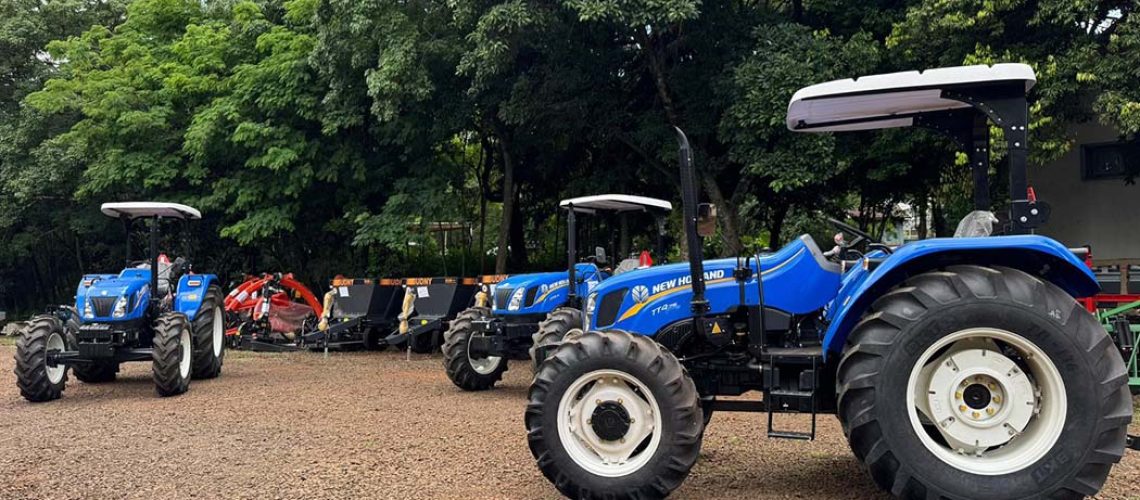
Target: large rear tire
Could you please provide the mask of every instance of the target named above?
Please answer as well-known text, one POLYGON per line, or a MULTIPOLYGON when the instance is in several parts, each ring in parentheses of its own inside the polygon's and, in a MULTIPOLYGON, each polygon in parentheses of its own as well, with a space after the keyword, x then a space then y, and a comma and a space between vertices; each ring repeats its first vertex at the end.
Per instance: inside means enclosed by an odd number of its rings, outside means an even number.
POLYGON ((468 348, 471 337, 475 335, 472 329, 472 321, 490 317, 491 313, 490 309, 485 307, 472 307, 460 313, 451 323, 448 330, 444 335, 443 351, 444 355, 443 364, 449 379, 457 386, 466 391, 480 391, 490 389, 503 378, 503 374, 508 368, 507 359, 500 357, 491 357, 474 360, 470 358, 468 348))
POLYGON ((651 339, 619 331, 587 333, 563 342, 539 367, 529 391, 525 417, 529 446, 541 471, 562 494, 572 498, 662 498, 681 485, 698 458, 703 429, 698 393, 692 380, 675 357, 651 339))
POLYGON ((17 384, 22 396, 30 402, 45 402, 60 398, 65 387, 67 378, 67 365, 48 366, 47 361, 48 353, 54 351, 62 351, 67 349, 67 332, 59 319, 52 315, 42 315, 31 319, 20 334, 16 344, 15 365, 14 372, 17 378, 17 384))
POLYGON ((155 322, 152 355, 152 372, 157 394, 162 397, 178 395, 188 391, 191 375, 192 355, 192 334, 189 320, 183 313, 169 312, 159 317, 155 322))
POLYGON ((903 498, 1078 498, 1097 494, 1114 463, 1120 461, 1132 412, 1124 365, 1111 339, 1093 317, 1057 286, 1015 269, 961 266, 915 276, 878 299, 853 331, 838 369, 839 417, 853 451, 880 487, 903 498))
POLYGON ((532 363, 532 369, 536 371, 538 367, 545 358, 539 359, 541 351, 549 355, 550 348, 554 345, 560 343, 571 330, 582 328, 582 313, 579 309, 567 307, 559 307, 549 313, 544 321, 540 322, 536 333, 532 335, 533 342, 529 352, 532 363))
POLYGON ((72 372, 79 381, 90 384, 111 382, 115 380, 119 371, 119 364, 112 361, 93 361, 95 362, 84 364, 76 364, 71 366, 72 372))
POLYGON ((193 365, 192 376, 196 379, 208 379, 215 378, 220 375, 224 360, 226 339, 225 334, 225 319, 222 300, 223 296, 221 290, 215 285, 210 285, 205 295, 193 322, 193 365))

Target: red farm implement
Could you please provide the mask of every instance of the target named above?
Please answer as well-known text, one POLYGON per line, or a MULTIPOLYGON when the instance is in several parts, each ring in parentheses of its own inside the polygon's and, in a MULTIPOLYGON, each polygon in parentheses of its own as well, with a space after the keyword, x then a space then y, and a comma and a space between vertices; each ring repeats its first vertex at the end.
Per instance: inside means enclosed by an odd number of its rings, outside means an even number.
POLYGON ((316 320, 323 313, 323 307, 311 290, 294 278, 292 274, 267 273, 260 276, 248 276, 246 280, 229 292, 225 299, 227 322, 226 336, 231 346, 238 348, 262 351, 287 351, 304 348, 303 334, 315 328, 316 320))

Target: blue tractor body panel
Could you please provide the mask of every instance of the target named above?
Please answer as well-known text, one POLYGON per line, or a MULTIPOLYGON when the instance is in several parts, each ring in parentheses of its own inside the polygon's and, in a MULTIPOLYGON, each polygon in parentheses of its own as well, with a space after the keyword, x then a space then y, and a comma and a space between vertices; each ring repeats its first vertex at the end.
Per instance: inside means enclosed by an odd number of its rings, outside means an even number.
MULTIPOLYGON (((150 269, 128 268, 117 275, 111 274, 90 274, 83 277, 77 289, 75 305, 82 323, 108 323, 134 321, 144 317, 151 295, 150 287, 151 273, 150 269), (115 314, 120 301, 125 302, 121 314, 115 314)), ((179 282, 174 301, 174 310, 186 314, 191 320, 195 318, 208 286, 218 280, 214 275, 196 275, 184 275, 179 282)))
POLYGON ((144 316, 150 297, 150 271, 146 269, 127 269, 118 275, 110 274, 97 274, 85 275, 81 281, 76 293, 76 308, 83 323, 97 322, 104 323, 136 320, 144 316), (117 316, 114 314, 119 301, 125 301, 123 313, 117 316))
POLYGON ((1099 286, 1091 270, 1065 246, 1050 238, 1036 235, 1006 236, 966 238, 935 238, 906 244, 898 248, 870 273, 859 266, 848 271, 840 290, 824 314, 830 324, 823 340, 824 355, 841 353, 847 336, 873 301, 891 288, 913 274, 952 265, 972 265, 1003 266, 1020 269, 1055 284, 1076 298, 1089 296, 1099 292, 1099 286))
POLYGON ((209 286, 217 282, 216 276, 211 274, 192 274, 182 276, 179 281, 174 300, 174 310, 183 313, 192 321, 196 318, 209 286))
MULTIPOLYGON (((569 290, 569 273, 565 271, 516 275, 512 276, 496 284, 492 302, 492 313, 497 316, 545 315, 566 302, 569 290), (510 307, 514 294, 519 294, 518 307, 514 308, 510 307)), ((580 263, 574 268, 579 281, 577 291, 579 297, 584 297, 608 275, 598 269, 596 265, 589 263, 580 263)))
MULTIPOLYGON (((774 253, 761 257, 765 306, 792 314, 811 314, 820 310, 829 326, 822 340, 825 356, 841 352, 848 334, 874 300, 911 275, 953 265, 1005 266, 1020 269, 1053 283, 1075 297, 1085 297, 1097 293, 1099 287, 1090 269, 1067 248, 1050 238, 1032 235, 973 238, 937 238, 902 245, 889 255, 875 251, 868 258, 884 260, 870 272, 857 264, 841 275, 840 266, 826 260, 810 237, 802 236, 774 253)), ((690 318, 691 282, 688 264, 672 264, 611 278, 595 288, 588 301, 589 329, 619 329, 651 336, 670 324, 690 318)), ((726 313, 741 303, 739 283, 732 277, 737 259, 719 259, 704 262, 707 298, 713 315, 726 313)), ((760 302, 755 276, 756 262, 749 263, 754 275, 744 285, 744 304, 755 305, 760 302)))
MULTIPOLYGON (((593 314, 590 319, 591 328, 613 328, 653 336, 667 325, 691 317, 690 302, 692 295, 691 278, 688 264, 671 264, 619 276, 606 281, 595 289, 593 314)), ((801 237, 772 254, 761 256, 764 284, 765 306, 794 314, 804 314, 821 309, 835 294, 841 279, 839 266, 826 261, 810 237, 801 237)), ((740 304, 740 284, 732 276, 737 264, 737 259, 718 259, 704 262, 706 297, 709 302, 711 314, 723 313, 740 304)), ((745 303, 759 304, 759 292, 756 281, 756 262, 754 258, 750 263, 754 276, 744 282, 745 303)))

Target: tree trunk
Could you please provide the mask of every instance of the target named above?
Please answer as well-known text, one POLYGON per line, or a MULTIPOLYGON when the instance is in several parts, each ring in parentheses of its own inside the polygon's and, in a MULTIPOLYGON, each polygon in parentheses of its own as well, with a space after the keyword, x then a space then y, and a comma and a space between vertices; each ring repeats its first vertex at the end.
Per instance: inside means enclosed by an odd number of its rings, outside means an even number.
POLYGON ((505 274, 507 270, 508 247, 515 203, 514 168, 509 142, 505 134, 499 133, 499 142, 501 157, 504 171, 502 218, 499 230, 495 270, 496 274, 505 274))
POLYGON ((774 210, 769 228, 769 240, 768 245, 770 249, 774 251, 782 246, 782 235, 783 227, 791 204, 783 203, 773 209, 774 210))
POLYGON ((524 269, 528 261, 528 250, 526 246, 524 221, 517 199, 512 202, 512 208, 515 212, 511 218, 511 224, 509 238, 511 250, 509 259, 510 267, 515 270, 524 269))
POLYGON ((717 206, 718 214, 718 222, 725 251, 727 255, 739 255, 743 248, 740 235, 739 216, 736 206, 724 196, 716 182, 709 176, 701 175, 701 180, 709 197, 711 202, 717 206))
POLYGON ((918 203, 916 204, 919 212, 919 222, 917 230, 918 239, 922 240, 927 238, 928 228, 927 212, 929 200, 928 196, 925 192, 919 199, 918 203))
POLYGON ((477 257, 479 260, 479 274, 485 273, 485 254, 486 250, 485 241, 486 215, 488 196, 490 171, 492 163, 492 152, 491 147, 485 138, 482 141, 482 148, 481 163, 478 175, 480 196, 479 205, 479 219, 478 248, 477 257))

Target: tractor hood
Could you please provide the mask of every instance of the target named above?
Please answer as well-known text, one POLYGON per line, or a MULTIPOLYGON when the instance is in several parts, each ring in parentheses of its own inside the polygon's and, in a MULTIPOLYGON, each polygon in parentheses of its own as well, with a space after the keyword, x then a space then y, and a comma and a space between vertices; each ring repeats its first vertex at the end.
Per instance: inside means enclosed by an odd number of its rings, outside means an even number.
POLYGON ((76 294, 76 307, 84 322, 104 322, 133 320, 141 317, 149 296, 150 269, 128 269, 117 275, 97 274, 85 275, 81 281, 76 294), (120 306, 119 301, 125 302, 120 306))
MULTIPOLYGON (((493 300, 493 312, 497 315, 545 314, 566 302, 568 295, 569 275, 567 271, 514 275, 496 285, 493 300)), ((593 263, 578 263, 575 268, 578 285, 577 293, 583 297, 605 277, 593 263)))

